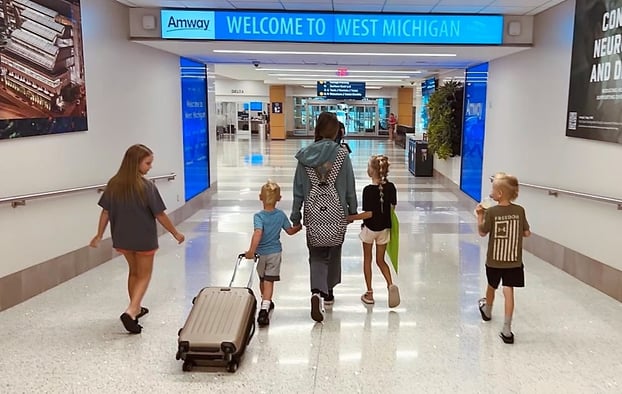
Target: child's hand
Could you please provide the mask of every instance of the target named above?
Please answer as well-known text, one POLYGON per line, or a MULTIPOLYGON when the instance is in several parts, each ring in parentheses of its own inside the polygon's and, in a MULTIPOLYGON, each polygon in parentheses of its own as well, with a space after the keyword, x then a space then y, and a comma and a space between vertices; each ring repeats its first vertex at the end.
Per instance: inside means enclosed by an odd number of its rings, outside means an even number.
POLYGON ((475 209, 476 216, 477 215, 483 215, 485 211, 485 208, 481 205, 483 204, 478 204, 475 209))
POLYGON ((177 240, 178 244, 180 244, 184 242, 185 238, 184 234, 178 232, 173 234, 173 237, 177 240))
POLYGON ((245 258, 251 260, 253 260, 255 257, 255 253, 254 253, 250 251, 246 251, 245 254, 245 258))
POLYGON ((293 227, 295 231, 295 233, 296 233, 302 230, 302 224, 298 224, 294 226, 293 227))
POLYGON ((89 246, 93 248, 97 248, 98 247, 100 242, 102 238, 102 237, 97 235, 90 241, 89 246))
POLYGON ((350 223, 357 220, 363 220, 371 218, 373 215, 372 211, 364 211, 366 212, 356 214, 348 215, 346 220, 350 223))

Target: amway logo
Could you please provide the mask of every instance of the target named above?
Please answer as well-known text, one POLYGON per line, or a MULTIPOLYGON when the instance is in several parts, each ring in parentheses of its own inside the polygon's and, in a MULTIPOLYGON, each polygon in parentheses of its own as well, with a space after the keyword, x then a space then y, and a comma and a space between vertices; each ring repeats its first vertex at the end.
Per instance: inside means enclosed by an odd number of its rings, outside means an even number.
POLYGON ((206 31, 209 30, 211 20, 205 19, 177 19, 176 20, 174 16, 170 16, 167 27, 167 31, 192 30, 202 30, 206 31))

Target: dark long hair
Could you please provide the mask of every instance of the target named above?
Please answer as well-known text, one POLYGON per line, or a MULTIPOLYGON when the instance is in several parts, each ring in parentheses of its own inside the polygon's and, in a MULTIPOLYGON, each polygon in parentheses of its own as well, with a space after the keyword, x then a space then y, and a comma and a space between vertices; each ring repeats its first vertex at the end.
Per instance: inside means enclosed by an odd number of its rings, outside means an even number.
POLYGON ((339 130, 339 122, 336 115, 334 113, 325 111, 321 113, 318 117, 316 124, 315 131, 315 142, 323 139, 328 139, 335 140, 336 137, 339 130))

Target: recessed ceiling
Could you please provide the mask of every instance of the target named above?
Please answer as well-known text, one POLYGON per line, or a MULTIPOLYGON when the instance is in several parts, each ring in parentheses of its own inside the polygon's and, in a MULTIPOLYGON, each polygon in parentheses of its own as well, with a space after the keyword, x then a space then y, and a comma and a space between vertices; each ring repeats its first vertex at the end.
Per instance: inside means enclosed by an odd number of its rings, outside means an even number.
POLYGON ((526 47, 497 46, 493 47, 481 46, 444 47, 438 46, 391 45, 319 44, 248 42, 145 40, 136 40, 132 41, 207 63, 227 64, 226 67, 216 67, 216 74, 230 79, 249 80, 260 80, 270 84, 299 84, 306 81, 290 77, 271 75, 288 73, 288 69, 304 78, 321 79, 314 75, 330 70, 327 75, 336 77, 337 69, 344 67, 348 69, 347 78, 352 81, 356 74, 350 70, 371 72, 383 77, 381 70, 400 71, 394 74, 408 77, 391 82, 383 81, 380 85, 397 86, 405 83, 419 80, 433 74, 442 74, 448 70, 464 68, 529 49, 526 47), (238 53, 213 52, 221 50, 230 51, 284 52, 280 54, 238 53), (307 51, 334 53, 324 55, 300 54, 307 51), (279 69, 279 71, 264 71, 264 69, 279 69), (456 55, 450 57, 433 55, 456 55), (344 53, 359 54, 345 56, 344 53), (396 56, 382 56, 388 53, 396 56))
MULTIPOLYGON (((198 41, 136 39, 132 41, 207 63, 228 64, 227 68, 216 66, 216 75, 223 78, 243 80, 260 80, 272 84, 298 84, 311 82, 290 77, 270 75, 276 72, 257 70, 264 68, 279 68, 278 73, 288 73, 288 69, 305 70, 290 73, 317 75, 316 69, 334 70, 333 77, 339 67, 346 67, 350 70, 385 70, 410 72, 405 79, 379 83, 383 85, 393 86, 419 80, 433 74, 442 75, 450 70, 461 69, 528 49, 520 46, 442 46, 326 44, 252 42, 198 41), (384 56, 385 53, 398 53, 456 54, 451 57, 417 56, 384 56), (299 52, 330 52, 319 54, 303 54, 299 52), (224 53, 219 50, 232 50, 241 52, 224 53), (348 52, 362 55, 343 55, 348 52), (365 55, 370 53, 382 55, 378 56, 365 55), (259 63, 260 67, 252 66, 259 63)), ((273 0, 266 1, 250 0, 115 0, 131 7, 162 8, 243 9, 255 9, 281 11, 321 11, 391 13, 456 13, 479 14, 532 15, 539 13, 565 0, 273 0)), ((353 73, 348 73, 348 79, 353 79, 353 73)))

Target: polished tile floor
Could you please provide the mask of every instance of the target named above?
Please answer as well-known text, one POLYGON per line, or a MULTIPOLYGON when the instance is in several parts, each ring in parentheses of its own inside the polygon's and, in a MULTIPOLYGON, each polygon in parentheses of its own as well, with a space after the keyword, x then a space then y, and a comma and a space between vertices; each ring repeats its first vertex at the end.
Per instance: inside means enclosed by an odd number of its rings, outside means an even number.
MULTIPOLYGON (((210 205, 180 225, 187 237, 187 243, 178 247, 169 236, 163 236, 152 283, 144 303, 152 312, 141 320, 144 328, 142 335, 126 335, 118 319, 126 304, 126 263, 119 257, 64 284, 0 314, 0 393, 174 393, 178 392, 233 393, 622 393, 622 305, 531 255, 525 254, 527 288, 517 291, 517 303, 513 328, 517 343, 507 346, 498 337, 503 317, 500 293, 491 322, 482 322, 476 306, 486 283, 483 268, 485 241, 476 235, 473 212, 460 206, 457 197, 434 178, 413 178, 406 168, 404 151, 382 141, 354 141, 352 156, 359 193, 367 182, 366 163, 370 154, 388 153, 392 163, 390 178, 399 189, 397 212, 401 221, 401 268, 396 280, 401 289, 402 305, 391 311, 386 305, 386 293, 379 271, 374 268, 376 306, 365 306, 358 300, 365 287, 361 271, 361 251, 356 223, 350 226, 343 251, 343 283, 335 290, 336 300, 322 325, 310 320, 307 253, 303 233, 290 237, 283 233, 284 259, 281 282, 276 285, 275 308, 270 327, 257 331, 236 374, 211 369, 182 373, 181 362, 175 360, 177 333, 189 311, 192 298, 203 286, 227 284, 237 254, 247 248, 252 230, 252 214, 261 207, 257 197, 260 185, 269 178, 281 183, 283 199, 279 206, 289 214, 295 152, 310 141, 300 140, 267 142, 222 140, 218 142, 218 190, 210 205)), ((243 271, 235 284, 243 284, 248 271, 243 271)))

